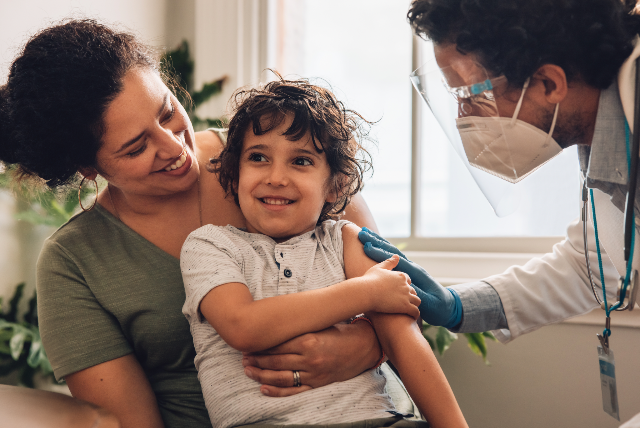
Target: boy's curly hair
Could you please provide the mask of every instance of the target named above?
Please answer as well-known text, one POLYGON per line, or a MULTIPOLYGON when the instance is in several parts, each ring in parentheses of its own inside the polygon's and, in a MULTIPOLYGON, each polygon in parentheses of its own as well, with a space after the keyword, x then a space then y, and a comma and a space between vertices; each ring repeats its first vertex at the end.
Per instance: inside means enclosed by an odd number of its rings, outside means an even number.
POLYGON ((325 203, 317 224, 343 212, 352 197, 362 189, 364 173, 372 168, 369 154, 362 146, 361 141, 368 139, 368 126, 372 123, 367 121, 357 112, 347 109, 329 90, 309 83, 308 79, 286 80, 276 73, 279 79, 257 87, 241 88, 235 92, 231 99, 231 116, 228 127, 228 135, 226 147, 218 157, 210 160, 209 171, 217 173, 223 189, 239 203, 236 187, 239 180, 239 163, 246 131, 251 125, 254 135, 263 135, 277 128, 285 119, 287 115, 293 115, 293 122, 283 134, 289 141, 298 141, 309 134, 317 153, 325 153, 331 174, 328 184, 337 197, 335 202, 325 203))

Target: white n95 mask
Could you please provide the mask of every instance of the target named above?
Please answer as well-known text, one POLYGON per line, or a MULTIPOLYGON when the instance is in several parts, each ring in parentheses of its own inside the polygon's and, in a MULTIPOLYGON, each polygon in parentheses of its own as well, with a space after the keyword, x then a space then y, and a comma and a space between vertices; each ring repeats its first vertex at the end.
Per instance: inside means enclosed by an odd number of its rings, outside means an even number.
POLYGON ((468 160, 471 165, 512 183, 518 182, 553 158, 561 153, 562 149, 552 137, 560 104, 556 104, 553 120, 549 134, 536 127, 517 118, 527 85, 525 84, 521 97, 514 114, 513 118, 487 117, 468 116, 456 119, 456 125, 468 160))
POLYGON ((552 137, 555 128, 559 106, 556 106, 549 134, 517 118, 529 83, 529 78, 525 83, 514 113, 512 117, 500 117, 496 98, 510 89, 506 76, 492 76, 469 55, 447 62, 448 66, 440 67, 432 52, 426 63, 411 74, 410 78, 414 87, 426 103, 451 145, 498 216, 502 217, 513 213, 518 207, 523 187, 521 181, 563 151, 552 137))

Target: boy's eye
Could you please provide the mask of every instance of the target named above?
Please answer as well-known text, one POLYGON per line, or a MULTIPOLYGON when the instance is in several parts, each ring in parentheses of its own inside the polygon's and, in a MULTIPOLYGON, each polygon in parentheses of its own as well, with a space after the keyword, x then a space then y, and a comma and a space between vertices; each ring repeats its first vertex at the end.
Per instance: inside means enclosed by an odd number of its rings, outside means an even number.
POLYGON ((263 155, 259 153, 251 153, 249 156, 249 160, 255 162, 264 162, 266 161, 266 157, 263 155))
POLYGON ((306 158, 297 158, 294 160, 294 164, 300 166, 308 166, 313 165, 313 164, 310 159, 306 158))

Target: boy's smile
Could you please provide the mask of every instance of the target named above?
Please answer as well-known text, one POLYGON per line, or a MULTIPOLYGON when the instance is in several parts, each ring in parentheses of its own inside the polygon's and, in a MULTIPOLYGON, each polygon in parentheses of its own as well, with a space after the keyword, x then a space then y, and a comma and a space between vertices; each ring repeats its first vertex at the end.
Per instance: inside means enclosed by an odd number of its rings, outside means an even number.
POLYGON ((262 233, 280 242, 309 231, 315 227, 325 203, 332 200, 327 184, 332 174, 324 153, 317 153, 309 134, 297 141, 290 141, 283 134, 292 123, 292 116, 288 114, 280 125, 268 133, 258 136, 253 133, 252 126, 246 131, 239 166, 239 179, 237 191, 240 207, 247 221, 247 230, 252 233, 262 233))

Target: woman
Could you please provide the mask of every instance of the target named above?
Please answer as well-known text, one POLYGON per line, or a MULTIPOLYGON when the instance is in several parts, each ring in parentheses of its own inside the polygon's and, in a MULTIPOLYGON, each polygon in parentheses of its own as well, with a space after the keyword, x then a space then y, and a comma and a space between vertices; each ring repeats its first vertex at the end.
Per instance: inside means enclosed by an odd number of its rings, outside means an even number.
MULTIPOLYGON (((99 174, 107 180, 109 186, 99 194, 92 210, 88 207, 50 237, 45 244, 38 263, 37 280, 41 333, 57 379, 64 378, 74 396, 101 405, 116 414, 124 427, 210 427, 193 361, 195 354, 188 325, 181 311, 184 294, 178 259, 185 237, 203 224, 243 226, 244 221, 234 201, 226 198, 215 177, 201 166, 221 151, 222 141, 213 131, 195 134, 185 111, 162 80, 158 65, 149 50, 128 34, 120 33, 90 20, 74 20, 48 28, 32 38, 12 65, 7 83, 0 91, 0 160, 17 166, 24 175, 41 178, 51 189, 73 181, 79 172, 89 184, 99 174)), ((262 358, 248 357, 245 364, 285 371, 260 370, 248 366, 247 374, 258 381, 280 387, 262 386, 266 395, 294 394, 292 369, 299 370, 301 383, 315 387, 352 377, 374 365, 381 355, 373 330, 363 322, 297 338, 274 351, 288 355, 262 358)), ((375 225, 361 198, 356 200, 345 217, 360 225, 375 225)))

